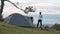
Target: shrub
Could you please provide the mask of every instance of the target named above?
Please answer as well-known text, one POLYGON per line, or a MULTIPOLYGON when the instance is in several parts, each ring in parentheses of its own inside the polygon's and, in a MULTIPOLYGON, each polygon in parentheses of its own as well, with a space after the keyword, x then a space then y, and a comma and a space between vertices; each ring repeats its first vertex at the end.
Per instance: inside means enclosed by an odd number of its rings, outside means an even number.
POLYGON ((50 28, 47 24, 44 28, 45 30, 49 30, 50 28))
POLYGON ((59 30, 60 30, 60 24, 57 24, 57 23, 51 27, 54 29, 59 30))

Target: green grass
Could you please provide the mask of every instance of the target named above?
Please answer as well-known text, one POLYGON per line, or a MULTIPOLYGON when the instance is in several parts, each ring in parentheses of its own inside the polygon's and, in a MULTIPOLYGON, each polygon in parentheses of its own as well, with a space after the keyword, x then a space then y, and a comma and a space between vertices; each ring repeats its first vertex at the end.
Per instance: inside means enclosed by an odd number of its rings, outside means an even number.
POLYGON ((50 31, 52 30, 49 31, 37 29, 33 29, 20 27, 15 26, 3 23, 0 23, 0 34, 60 34, 60 32, 56 31, 50 31))

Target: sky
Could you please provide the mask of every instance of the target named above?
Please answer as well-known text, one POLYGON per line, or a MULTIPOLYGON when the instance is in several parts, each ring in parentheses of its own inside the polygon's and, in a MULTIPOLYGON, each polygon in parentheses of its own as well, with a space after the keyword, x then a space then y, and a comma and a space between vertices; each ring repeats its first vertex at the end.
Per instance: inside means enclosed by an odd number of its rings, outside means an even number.
MULTIPOLYGON (((24 9, 25 7, 32 6, 35 8, 36 8, 36 12, 32 13, 34 12, 31 12, 28 14, 29 16, 33 14, 39 14, 40 10, 42 13, 43 14, 55 14, 53 15, 57 14, 60 15, 60 0, 9 0, 11 1, 17 5, 18 7, 24 9), (18 5, 15 3, 19 2, 19 5, 18 5)), ((28 15, 26 14, 22 11, 16 8, 11 4, 9 2, 5 2, 5 4, 3 12, 3 16, 4 18, 8 16, 13 13, 19 13, 23 15, 28 15)))
MULTIPOLYGON (((16 5, 20 8, 23 8, 24 10, 25 7, 32 6, 35 8, 36 8, 36 10, 35 14, 38 14, 40 10, 42 13, 43 14, 60 14, 60 0, 9 0, 12 2, 16 4, 18 1, 19 3, 19 5, 16 5)), ((11 4, 9 2, 5 2, 4 10, 3 15, 5 17, 6 17, 11 14, 14 13, 20 13, 24 15, 26 15, 24 12, 16 8, 11 4), (7 15, 6 16, 6 14, 7 14, 7 15)))
MULTIPOLYGON (((59 14, 60 13, 60 0, 9 0, 13 2, 19 2, 20 3, 20 8, 22 7, 22 8, 25 8, 26 6, 34 6, 37 9, 37 11, 40 11, 40 10, 42 11, 43 10, 43 13, 45 10, 47 12, 50 14, 51 11, 53 14, 59 14), (53 13, 53 11, 57 13, 53 13), (56 12, 57 10, 58 12, 56 12)), ((6 5, 8 5, 9 8, 10 4, 5 2, 6 5), (9 5, 8 4, 9 4, 9 5)), ((12 6, 11 6, 12 7, 12 6)))
POLYGON ((11 1, 16 2, 17 1, 23 3, 21 2, 28 3, 35 2, 46 3, 60 3, 59 1, 60 1, 60 0, 11 0, 11 1))
MULTIPOLYGON (((34 6, 32 7, 36 8, 36 12, 34 13, 38 14, 40 10, 42 13, 43 14, 60 14, 60 0, 9 0, 16 4, 18 2, 19 2, 19 6, 18 4, 17 6, 24 9, 25 7, 30 6, 34 6)), ((3 13, 4 17, 5 17, 13 13, 17 13, 15 12, 20 13, 25 15, 25 13, 23 11, 19 10, 13 6, 13 5, 8 2, 5 2, 4 11, 3 13), (6 14, 7 14, 7 15, 6 16, 6 14)))

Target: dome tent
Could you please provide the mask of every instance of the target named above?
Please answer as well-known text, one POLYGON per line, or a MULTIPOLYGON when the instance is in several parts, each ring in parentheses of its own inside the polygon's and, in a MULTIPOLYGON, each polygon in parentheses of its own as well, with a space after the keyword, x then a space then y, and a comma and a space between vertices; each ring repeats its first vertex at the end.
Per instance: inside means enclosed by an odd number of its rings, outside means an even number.
POLYGON ((21 15, 22 14, 15 13, 10 15, 6 18, 5 18, 4 22, 10 24, 23 27, 34 27, 34 25, 29 17, 21 15))

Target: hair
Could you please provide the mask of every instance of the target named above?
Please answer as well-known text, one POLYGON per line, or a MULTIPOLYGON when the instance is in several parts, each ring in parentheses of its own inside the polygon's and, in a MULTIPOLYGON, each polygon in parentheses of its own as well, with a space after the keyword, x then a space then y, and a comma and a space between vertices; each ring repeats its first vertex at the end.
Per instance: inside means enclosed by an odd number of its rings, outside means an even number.
POLYGON ((29 17, 32 19, 33 19, 33 17, 29 17))
POLYGON ((42 12, 39 12, 40 15, 42 12))

